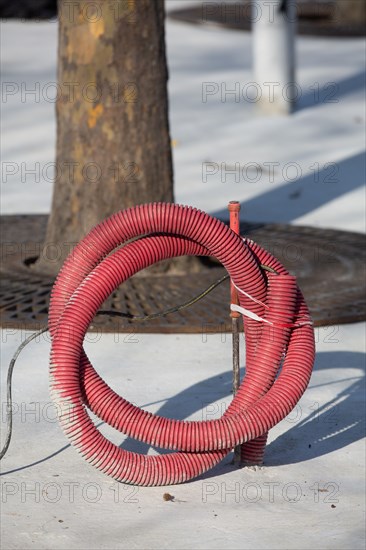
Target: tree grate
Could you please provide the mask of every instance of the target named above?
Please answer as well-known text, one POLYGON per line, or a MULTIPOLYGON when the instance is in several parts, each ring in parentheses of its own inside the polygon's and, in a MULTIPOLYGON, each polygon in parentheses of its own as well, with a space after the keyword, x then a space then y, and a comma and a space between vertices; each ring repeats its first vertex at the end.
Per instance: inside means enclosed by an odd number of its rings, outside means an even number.
MULTIPOLYGON (((278 224, 256 225, 241 224, 241 234, 254 240, 276 256, 292 274, 296 275, 310 309, 315 325, 326 326, 366 320, 365 265, 365 236, 355 233, 278 224)), ((0 217, 2 262, 0 272, 1 284, 0 297, 1 327, 35 330, 47 324, 49 298, 53 283, 53 278, 36 272, 27 260, 40 250, 44 238, 47 216, 4 216, 0 217), (29 241, 29 234, 34 240, 29 241)), ((189 300, 225 274, 225 270, 213 259, 202 267, 201 272, 183 276, 169 275, 136 276, 123 283, 106 301, 102 308, 141 316, 157 312, 189 300)), ((96 316, 89 329, 95 332, 154 333, 214 333, 231 331, 229 281, 225 281, 206 297, 188 308, 151 321, 137 322, 121 317, 96 316)))

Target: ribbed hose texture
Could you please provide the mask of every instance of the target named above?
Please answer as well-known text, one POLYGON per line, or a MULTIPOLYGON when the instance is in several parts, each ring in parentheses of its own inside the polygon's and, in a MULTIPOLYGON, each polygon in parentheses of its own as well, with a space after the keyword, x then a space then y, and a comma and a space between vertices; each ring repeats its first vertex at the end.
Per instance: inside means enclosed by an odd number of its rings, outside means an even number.
POLYGON ((242 458, 245 462, 262 463, 268 430, 290 413, 307 387, 314 363, 314 334, 308 310, 296 281, 273 256, 251 241, 241 238, 220 221, 194 208, 173 204, 155 203, 138 206, 115 214, 94 228, 76 247, 67 259, 58 276, 52 291, 49 318, 52 341, 50 372, 51 395, 57 406, 60 424, 70 441, 91 464, 121 482, 147 486, 174 484, 189 480, 210 469, 221 460, 238 444, 242 444, 242 458), (246 373, 239 390, 221 418, 203 422, 166 419, 142 410, 115 393, 95 371, 82 347, 86 331, 100 306, 118 286, 139 271, 159 261, 183 255, 215 256, 225 267, 236 286, 246 293, 238 293, 240 305, 266 320, 261 322, 245 317, 246 373), (105 438, 97 429, 87 413, 88 408, 101 419, 126 435, 151 445, 176 452, 157 456, 145 456, 122 449, 105 438), (273 268, 278 274, 270 273, 261 269, 261 263, 273 268))

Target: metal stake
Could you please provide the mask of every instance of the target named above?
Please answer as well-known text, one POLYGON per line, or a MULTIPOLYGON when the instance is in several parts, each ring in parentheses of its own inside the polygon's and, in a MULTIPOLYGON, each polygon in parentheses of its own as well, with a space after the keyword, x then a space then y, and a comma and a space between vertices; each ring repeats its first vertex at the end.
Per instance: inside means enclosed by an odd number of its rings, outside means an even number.
MULTIPOLYGON (((239 327, 240 313, 234 311, 230 311, 230 315, 232 320, 232 342, 233 374, 233 394, 235 395, 239 388, 240 384, 240 359, 239 352, 240 346, 239 335, 239 327)), ((239 219, 240 203, 237 201, 230 201, 228 207, 230 218, 230 227, 236 234, 240 235, 240 223, 239 219)), ((236 464, 240 464, 241 460, 241 445, 237 445, 234 450, 234 457, 233 462, 236 464)), ((238 305, 239 303, 236 289, 231 282, 230 294, 231 292, 231 303, 238 305)))

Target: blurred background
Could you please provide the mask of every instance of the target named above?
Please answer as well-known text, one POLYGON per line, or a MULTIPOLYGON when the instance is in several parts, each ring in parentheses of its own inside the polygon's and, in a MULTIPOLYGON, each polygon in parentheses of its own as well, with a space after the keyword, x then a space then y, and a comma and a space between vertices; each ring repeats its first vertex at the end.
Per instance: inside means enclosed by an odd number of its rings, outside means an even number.
MULTIPOLYGON (((168 98, 164 97, 165 77, 163 71, 153 77, 160 80, 160 103, 167 103, 174 168, 174 199, 221 216, 228 199, 235 198, 242 202, 244 217, 250 221, 279 221, 359 231, 364 231, 364 108, 365 62, 364 43, 365 3, 358 0, 311 1, 299 0, 294 19, 270 22, 275 10, 288 9, 293 2, 272 1, 266 9, 261 0, 251 2, 191 2, 187 0, 167 0, 165 28, 166 55, 169 71, 168 98), (282 105, 276 105, 277 96, 282 97, 282 105), (277 48, 279 53, 274 60, 273 53, 277 48), (283 30, 273 30, 279 23, 283 30)), ((58 21, 64 20, 63 33, 76 22, 71 20, 79 12, 78 31, 86 27, 96 28, 102 17, 101 2, 65 2, 58 18, 56 2, 1 1, 2 99, 2 210, 4 214, 50 212, 54 182, 69 186, 73 152, 60 137, 67 124, 73 127, 72 144, 81 143, 83 130, 73 109, 72 93, 81 93, 80 99, 89 107, 96 108, 100 102, 95 84, 105 90, 107 84, 97 72, 107 61, 112 72, 119 64, 108 62, 106 50, 81 62, 88 70, 68 73, 58 43, 58 21), (59 110, 59 140, 56 152, 56 107, 66 102, 70 105, 62 117, 59 110), (71 86, 70 77, 78 83, 71 86)), ((160 177, 153 162, 144 168, 135 148, 127 151, 126 123, 118 145, 101 123, 107 115, 106 110, 100 119, 98 109, 94 112, 93 144, 79 152, 91 163, 78 168, 78 185, 96 193, 101 183, 116 192, 115 180, 125 187, 125 197, 115 196, 121 207, 150 196, 134 196, 134 191, 147 179, 151 200, 173 196, 167 188, 173 181, 168 152, 164 167, 165 189, 159 193, 156 181, 160 177), (103 155, 109 163, 102 166, 97 152, 105 145, 103 155)), ((123 93, 112 111, 116 126, 122 127, 123 110, 145 103, 149 110, 156 99, 139 78, 143 75, 135 68, 108 77, 109 95, 123 93)), ((112 29, 119 36, 112 47, 126 52, 128 41, 138 40, 139 16, 131 2, 116 0, 103 3, 119 24, 112 29), (136 36, 127 37, 123 25, 136 28, 136 36)), ((76 239, 91 227, 96 218, 110 213, 106 207, 93 215, 75 235, 76 239)), ((168 147, 166 137, 157 134, 138 138, 162 141, 168 147)), ((87 51, 91 46, 81 35, 77 48, 87 51)), ((145 60, 144 71, 150 62, 142 46, 136 55, 145 60)), ((143 154, 157 155, 156 144, 143 148, 143 154)), ((145 135, 135 120, 128 128, 145 135)), ((70 210, 71 198, 65 194, 60 199, 70 210)), ((157 116, 164 118, 164 105, 157 116)), ((109 202, 99 194, 99 201, 109 202)))
MULTIPOLYGON (((335 262, 339 266, 337 293, 342 291, 343 280, 362 280, 362 273, 352 267, 357 239, 348 232, 365 233, 365 3, 360 0, 309 1, 273 0, 191 2, 187 0, 151 0, 76 1, 60 0, 57 12, 56 2, 1 2, 2 100, 1 104, 2 156, 1 203, 5 240, 22 244, 21 255, 8 244, 5 261, 16 257, 19 265, 31 266, 34 272, 54 277, 71 249, 96 223, 118 210, 143 202, 164 201, 193 205, 227 222, 229 200, 240 201, 242 230, 268 226, 267 233, 255 236, 310 286, 318 288, 323 271, 328 269, 335 282, 335 262), (346 231, 343 237, 324 230, 346 231), (316 269, 320 279, 308 279, 316 269), (305 226, 313 230, 291 229, 305 226)), ((180 273, 201 268, 193 262, 173 264, 180 273)), ((359 296, 355 308, 360 313, 359 296)), ((324 293, 328 282, 322 281, 324 293)))

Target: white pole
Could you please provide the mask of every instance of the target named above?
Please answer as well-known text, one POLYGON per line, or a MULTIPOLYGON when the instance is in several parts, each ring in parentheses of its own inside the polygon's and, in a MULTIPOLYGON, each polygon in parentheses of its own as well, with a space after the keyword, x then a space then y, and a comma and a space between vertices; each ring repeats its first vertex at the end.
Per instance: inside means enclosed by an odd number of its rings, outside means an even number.
POLYGON ((296 0, 252 0, 252 24, 253 42, 254 76, 258 94, 256 102, 261 111, 268 114, 290 114, 293 110, 298 92, 298 88, 295 82, 295 56, 296 0))

